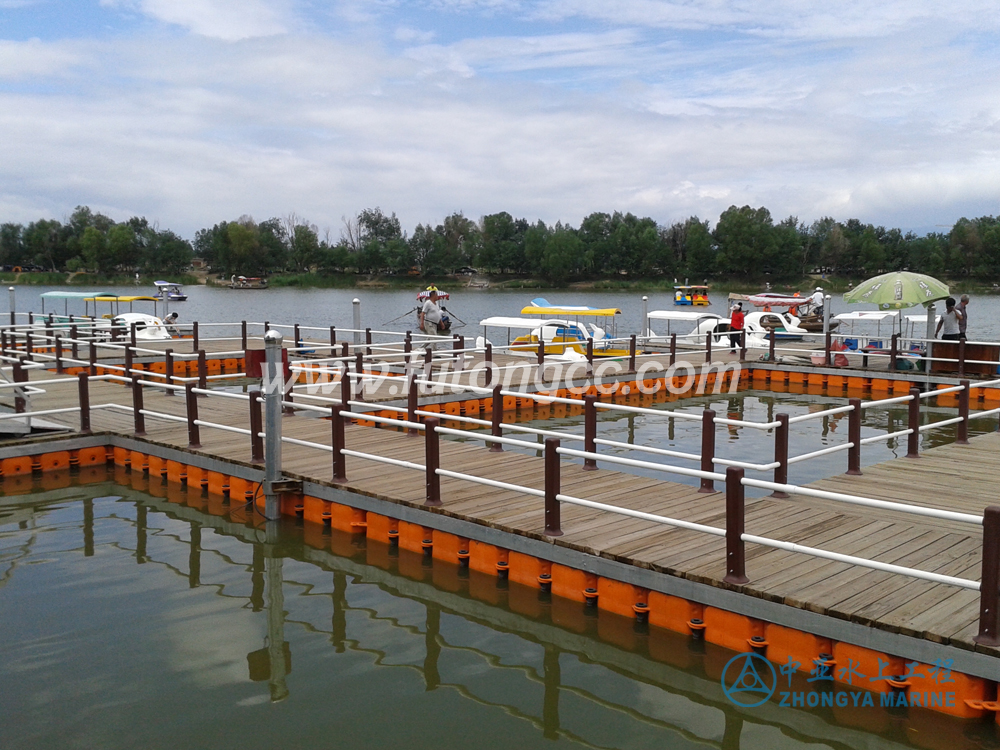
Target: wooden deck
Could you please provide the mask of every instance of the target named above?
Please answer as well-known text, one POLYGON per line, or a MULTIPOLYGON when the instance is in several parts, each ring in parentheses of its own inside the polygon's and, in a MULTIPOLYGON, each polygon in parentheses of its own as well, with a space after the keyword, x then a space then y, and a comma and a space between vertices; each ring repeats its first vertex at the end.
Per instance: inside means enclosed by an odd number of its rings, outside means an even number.
MULTIPOLYGON (((1000 656, 1000 650, 974 645, 979 613, 978 592, 747 544, 747 572, 751 583, 735 588, 753 596, 895 632, 1000 656)), ((971 579, 980 578, 982 528, 793 495, 790 499, 747 498, 746 533, 971 579)), ((996 500, 985 492, 1000 471, 1000 433, 973 438, 971 446, 950 445, 925 451, 919 459, 897 459, 865 469, 864 476, 837 476, 815 483, 816 488, 977 513, 996 500)), ((719 587, 725 572, 723 539, 563 503, 561 543, 597 555, 719 587)), ((562 463, 562 494, 720 527, 726 523, 724 494, 700 494, 694 486, 602 469, 586 473, 578 463, 562 463)), ((442 476, 442 512, 516 534, 539 535, 544 527, 542 499, 442 476)), ((478 441, 442 440, 441 468, 540 489, 544 487, 543 462, 538 456, 512 452, 491 453, 478 441)), ((424 473, 348 456, 346 489, 393 502, 421 505, 424 499, 424 473)), ((345 430, 348 449, 424 464, 424 439, 385 429, 350 424, 345 430)), ((282 467, 289 476, 331 483, 331 453, 285 443, 282 467)), ((249 437, 202 426, 202 453, 247 464, 250 458, 249 437)), ((248 426, 247 403, 236 399, 201 398, 199 419, 234 426, 248 426)), ((300 414, 283 418, 284 436, 330 445, 330 421, 300 414)), ((186 424, 147 416, 147 440, 186 449, 186 424)), ((132 415, 124 411, 94 410, 92 429, 132 435, 132 415)), ((34 410, 76 405, 75 385, 48 386, 48 393, 33 400, 34 410)), ((91 386, 91 404, 131 404, 130 391, 119 385, 95 381, 91 386)), ((185 400, 146 388, 145 409, 183 416, 185 400)), ((78 428, 76 415, 47 417, 78 428)))

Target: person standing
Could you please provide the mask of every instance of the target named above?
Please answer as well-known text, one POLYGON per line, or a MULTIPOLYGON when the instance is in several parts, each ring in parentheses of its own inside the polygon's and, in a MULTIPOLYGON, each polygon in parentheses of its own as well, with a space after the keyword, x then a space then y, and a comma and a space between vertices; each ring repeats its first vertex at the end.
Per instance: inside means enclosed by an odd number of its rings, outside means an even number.
POLYGON ((811 307, 811 313, 816 315, 822 317, 824 308, 824 296, 822 287, 817 287, 814 292, 810 297, 811 307))
POLYGON ((957 308, 955 299, 952 297, 948 297, 945 302, 946 306, 946 310, 938 323, 935 333, 936 337, 940 333, 942 340, 955 341, 960 340, 960 323, 963 317, 957 308))
POLYGON ((956 308, 962 316, 959 322, 959 330, 960 340, 965 340, 967 337, 967 327, 968 319, 967 306, 969 302, 969 295, 962 295, 959 303, 956 308))
MULTIPOLYGON (((441 334, 438 329, 438 325, 442 318, 442 313, 438 303, 438 294, 436 289, 432 289, 427 300, 426 299, 418 314, 420 330, 426 335, 437 337, 441 334)), ((436 347, 436 342, 432 341, 427 341, 424 349, 434 350, 436 347)))
POLYGON ((735 354, 737 349, 741 344, 741 340, 745 317, 742 308, 742 303, 737 303, 731 308, 730 329, 729 335, 731 348, 730 353, 735 354))

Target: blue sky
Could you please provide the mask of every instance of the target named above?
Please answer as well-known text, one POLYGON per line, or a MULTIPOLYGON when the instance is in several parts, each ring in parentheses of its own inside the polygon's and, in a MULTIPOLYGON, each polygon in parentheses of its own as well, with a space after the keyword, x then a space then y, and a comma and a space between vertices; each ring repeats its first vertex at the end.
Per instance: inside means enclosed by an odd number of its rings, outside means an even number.
POLYGON ((459 210, 474 219, 498 211, 576 225, 591 211, 629 210, 667 224, 695 215, 714 221, 729 205, 767 206, 777 221, 792 214, 808 223, 827 215, 929 232, 960 217, 1000 213, 1000 14, 997 0, 944 3, 921 0, 806 2, 802 0, 379 0, 332 2, 289 0, 0 0, 0 221, 63 217, 82 203, 120 220, 138 213, 190 237, 199 228, 248 213, 259 219, 296 213, 336 239, 344 217, 373 206, 396 212, 407 230, 459 210))

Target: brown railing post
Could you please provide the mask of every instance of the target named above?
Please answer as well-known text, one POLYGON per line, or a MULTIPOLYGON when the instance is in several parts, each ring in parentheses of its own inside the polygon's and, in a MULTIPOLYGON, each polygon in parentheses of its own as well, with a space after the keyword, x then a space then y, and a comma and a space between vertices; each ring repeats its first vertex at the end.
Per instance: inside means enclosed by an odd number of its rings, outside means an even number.
MULTIPOLYGON (((597 429, 597 414, 596 410, 597 396, 588 394, 583 396, 585 421, 585 430, 584 451, 588 453, 597 453, 596 441, 597 429)), ((585 458, 584 463, 584 470, 597 470, 597 461, 593 458, 585 458)))
POLYGON ((193 392, 194 384, 188 382, 185 386, 186 406, 186 413, 188 429, 189 443, 188 447, 193 449, 201 447, 200 440, 200 426, 196 423, 198 419, 198 408, 197 395, 193 392))
MULTIPOLYGON (((540 368, 544 366, 544 341, 540 332, 538 343, 537 354, 536 358, 537 360, 537 364, 540 368)), ((588 351, 592 351, 591 350, 588 346, 588 351)), ((590 371, 588 365, 588 372, 590 371)), ((587 362, 590 362, 589 358, 587 362)))
POLYGON ((79 352, 78 329, 77 325, 72 325, 70 329, 71 343, 71 350, 73 359, 79 360, 79 352))
POLYGON ((345 434, 345 420, 342 414, 342 408, 338 406, 331 407, 332 417, 332 422, 331 427, 332 431, 333 467, 333 480, 337 482, 342 482, 347 480, 346 473, 346 457, 342 451, 346 447, 345 434))
MULTIPOLYGON (((714 473, 715 442, 715 424, 714 420, 716 415, 712 409, 703 411, 702 426, 701 467, 701 471, 714 473)), ((714 492, 714 480, 702 477, 700 485, 699 492, 714 492)))
POLYGON ((301 344, 300 324, 296 322, 293 326, 293 332, 294 342, 292 348, 298 348, 301 344))
POLYGON ((136 323, 130 323, 130 343, 133 348, 137 346, 137 337, 136 339, 137 328, 136 323))
POLYGON ((773 362, 775 358, 775 341, 776 337, 773 329, 771 329, 767 335, 768 341, 768 361, 773 362))
POLYGON ((744 584, 749 582, 745 568, 745 549, 742 537, 745 530, 745 492, 742 482, 745 473, 743 468, 729 466, 726 471, 726 555, 727 573, 723 580, 732 584, 744 584))
POLYGON ((853 445, 848 450, 848 475, 861 475, 861 429, 862 419, 861 398, 851 398, 848 403, 853 409, 849 412, 848 441, 853 445))
POLYGON ((959 409, 959 415, 963 420, 956 425, 956 443, 963 445, 969 444, 968 434, 969 430, 970 390, 970 380, 961 380, 960 383, 964 389, 958 393, 959 409))
MULTIPOLYGON (((341 374, 340 384, 341 392, 341 404, 343 408, 349 410, 352 397, 352 389, 350 373, 350 362, 346 359, 342 359, 341 364, 343 368, 341 374)), ((344 346, 347 346, 345 342, 344 346)))
POLYGON ((676 333, 671 333, 669 354, 670 360, 669 362, 670 366, 674 366, 676 363, 676 345, 677 337, 676 333))
POLYGON ((962 379, 965 375, 966 353, 966 340, 963 338, 959 340, 958 369, 958 376, 962 379))
POLYGON ((249 400, 249 426, 251 434, 251 462, 255 464, 263 464, 265 459, 263 438, 260 436, 263 431, 263 417, 261 405, 259 399, 262 393, 261 389, 257 387, 248 390, 249 400))
POLYGON ((372 353, 371 348, 373 342, 372 335, 372 330, 370 327, 365 329, 366 349, 365 354, 370 357, 372 353))
POLYGON ((89 347, 89 375, 93 376, 97 376, 97 368, 96 364, 97 356, 97 347, 95 341, 90 341, 88 345, 89 347))
POLYGON ((358 401, 363 401, 364 399, 365 384, 363 376, 364 374, 364 356, 362 352, 358 351, 355 356, 355 368, 357 376, 356 391, 358 401))
POLYGON ((919 458, 920 394, 919 388, 910 388, 909 394, 911 398, 908 404, 908 427, 911 431, 908 436, 907 443, 907 458, 919 458))
POLYGON ((824 344, 825 354, 824 353, 825 358, 824 363, 828 368, 831 364, 831 355, 832 337, 832 333, 828 330, 825 335, 825 340, 824 344))
POLYGON ((241 347, 244 352, 247 350, 248 344, 247 323, 244 319, 241 323, 241 347))
POLYGON ((746 360, 746 353, 747 347, 746 332, 745 328, 740 330, 740 350, 739 357, 741 361, 746 360))
MULTIPOLYGON (((346 360, 350 357, 350 350, 348 341, 343 341, 341 345, 341 357, 346 360)), ((345 364, 346 367, 346 361, 345 364)))
POLYGON ((89 377, 87 373, 78 373, 78 384, 80 415, 80 433, 91 433, 91 417, 89 393, 89 377))
POLYGON ((207 390, 207 362, 205 350, 198 350, 197 368, 198 370, 198 389, 207 390))
POLYGON ((425 456, 426 478, 426 499, 424 504, 428 506, 441 506, 440 491, 440 478, 436 471, 440 466, 439 439, 437 428, 439 424, 439 419, 435 417, 429 417, 424 420, 425 430, 425 456))
MULTIPOLYGON (((789 414, 775 414, 775 420, 779 423, 774 432, 774 462, 779 465, 774 468, 773 481, 777 484, 787 484, 788 480, 789 421, 789 414)), ((786 498, 790 496, 783 491, 775 490, 771 496, 777 498, 786 498)))
MULTIPOLYGON (((409 370, 406 376, 407 380, 407 422, 416 423, 420 420, 416 412, 418 409, 418 389, 416 371, 408 368, 409 370)), ((415 437, 419 435, 419 430, 414 427, 410 427, 407 431, 408 436, 415 437)))
MULTIPOLYGON (((503 397, 501 394, 502 386, 498 383, 493 389, 491 417, 491 435, 494 437, 503 437, 502 427, 503 411, 503 397)), ((503 448, 501 444, 497 442, 491 442, 489 452, 503 452, 503 448)))
POLYGON ((493 359, 492 344, 488 341, 485 346, 485 353, 484 357, 485 367, 484 385, 489 387, 492 383, 493 369, 493 359))
POLYGON ((636 372, 637 338, 635 334, 630 335, 629 352, 629 372, 636 372))
POLYGON ((586 347, 587 375, 592 376, 594 371, 593 366, 594 353, 593 348, 593 339, 588 337, 586 347))
POLYGON ((125 378, 130 378, 132 375, 132 371, 134 368, 134 350, 131 346, 127 345, 124 348, 124 372, 123 374, 125 378))
POLYGON ((329 336, 330 352, 331 356, 336 356, 336 330, 335 326, 329 326, 329 336))
POLYGON ((560 444, 559 438, 547 437, 544 443, 544 472, 545 480, 544 513, 545 525, 543 533, 548 536, 561 536, 563 533, 561 529, 561 507, 557 496, 561 493, 560 461, 558 451, 560 444))
POLYGON ((28 360, 33 360, 33 351, 34 347, 32 339, 32 334, 30 330, 26 330, 25 333, 25 354, 28 360))
POLYGON ((896 371, 898 352, 898 342, 899 336, 898 332, 892 334, 890 348, 890 360, 889 367, 890 371, 896 371))
MULTIPOLYGON (((168 386, 173 385, 174 366, 173 348, 166 348, 164 355, 164 375, 165 381, 168 386)), ((166 388, 164 391, 166 396, 173 396, 175 392, 170 388, 166 388)))
POLYGON ((1000 578, 1000 506, 990 506, 984 509, 983 524, 983 540, 979 632, 974 639, 977 643, 992 646, 1000 645, 1000 578))
POLYGON ((705 357, 705 363, 710 365, 712 357, 712 333, 706 333, 705 336, 706 340, 705 357))
POLYGON ((131 377, 131 383, 134 418, 134 434, 137 436, 142 436, 146 434, 145 427, 145 417, 142 412, 144 408, 143 397, 143 387, 137 374, 131 377))
POLYGON ((192 352, 197 352, 200 348, 199 343, 200 345, 199 326, 198 321, 194 321, 192 324, 192 352))
MULTIPOLYGON (((24 383, 28 382, 28 374, 23 365, 23 359, 20 359, 13 364, 12 371, 13 382, 24 383)), ((15 398, 14 400, 16 413, 24 413, 26 409, 27 404, 23 389, 14 388, 15 398)))
POLYGON ((60 374, 64 372, 63 359, 62 335, 56 334, 54 338, 55 340, 55 354, 56 372, 60 374))

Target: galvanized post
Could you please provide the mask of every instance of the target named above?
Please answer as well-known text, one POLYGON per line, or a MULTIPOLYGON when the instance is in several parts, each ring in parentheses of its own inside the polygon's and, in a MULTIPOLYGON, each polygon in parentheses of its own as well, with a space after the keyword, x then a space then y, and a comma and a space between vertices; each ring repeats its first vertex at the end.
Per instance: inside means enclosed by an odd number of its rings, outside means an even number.
POLYGON ((354 339, 354 344, 360 344, 361 320, 361 307, 360 309, 361 302, 359 298, 354 298, 352 303, 353 307, 353 317, 354 339))
POLYGON ((970 381, 961 379, 960 384, 964 389, 958 393, 959 407, 959 415, 963 420, 956 425, 956 443, 963 445, 969 444, 968 434, 969 429, 970 389, 970 381))
POLYGON ((559 536, 563 535, 561 528, 561 508, 558 496, 561 492, 560 461, 558 453, 560 442, 557 438, 547 437, 544 444, 544 475, 545 479, 544 512, 545 525, 543 533, 548 536, 559 536))
MULTIPOLYGON (((701 471, 714 473, 715 442, 715 424, 714 420, 716 415, 712 409, 703 411, 702 426, 701 471)), ((714 492, 714 481, 709 478, 701 478, 699 492, 705 493, 714 492)))
MULTIPOLYGON (((503 397, 501 394, 502 386, 498 384, 493 387, 491 418, 491 435, 494 437, 502 437, 503 397)), ((496 442, 492 442, 489 448, 490 452, 503 452, 503 448, 501 444, 496 442)))
POLYGON ((277 520, 280 513, 279 498, 272 485, 282 477, 282 406, 284 374, 281 355, 283 337, 276 329, 265 334, 266 377, 263 382, 265 397, 265 470, 264 483, 265 505, 265 518, 269 520, 277 520))
POLYGON ((193 392, 194 384, 185 383, 186 411, 189 440, 188 448, 195 449, 201 447, 200 440, 200 428, 197 423, 198 419, 198 408, 197 395, 193 392))
MULTIPOLYGON (((583 396, 585 421, 585 429, 584 452, 596 454, 597 450, 596 442, 597 426, 597 417, 596 410, 597 396, 588 394, 583 396)), ((597 462, 595 458, 585 458, 584 463, 584 470, 597 470, 597 462)))
POLYGON ((848 441, 853 445, 848 450, 848 475, 861 475, 861 431, 862 417, 861 400, 857 398, 851 398, 848 403, 853 409, 849 412, 848 441))
POLYGON ((265 459, 263 439, 261 435, 263 431, 263 420, 262 409, 260 401, 262 392, 259 387, 248 389, 249 419, 249 424, 251 435, 251 462, 255 464, 264 463, 265 459))
POLYGON ((745 568, 745 549, 742 537, 745 530, 745 492, 742 482, 744 475, 744 468, 729 466, 726 471, 726 555, 727 573, 723 580, 731 584, 744 584, 749 582, 745 568))
POLYGON ((346 473, 346 456, 342 453, 346 446, 345 433, 345 421, 342 415, 342 408, 336 405, 331 408, 331 429, 332 433, 331 440, 332 449, 333 481, 342 482, 347 480, 346 473))
POLYGON ((1000 574, 1000 506, 989 506, 984 510, 983 521, 983 540, 979 632, 974 639, 977 643, 990 646, 1000 645, 1000 574))
POLYGON ((80 433, 91 433, 91 417, 89 393, 89 378, 87 373, 79 373, 78 378, 78 386, 80 413, 80 433))
POLYGON ((910 431, 907 443, 907 458, 919 458, 919 433, 920 411, 920 390, 914 387, 910 389, 909 393, 911 398, 908 404, 908 427, 910 431))
MULTIPOLYGON (((777 414, 774 419, 779 423, 774 432, 774 462, 778 464, 774 470, 773 478, 774 484, 788 484, 789 423, 789 414, 777 414)), ((788 498, 788 494, 777 489, 771 496, 777 498, 788 498)))
POLYGON ((642 313, 641 330, 640 335, 644 338, 651 335, 648 324, 648 296, 642 296, 642 313))
POLYGON ((144 417, 143 388, 138 375, 131 376, 131 385, 133 402, 134 422, 134 436, 142 436, 146 434, 144 417))
POLYGON ((424 420, 425 431, 426 500, 424 504, 428 506, 441 506, 440 491, 440 477, 436 471, 440 467, 439 438, 437 431, 439 419, 435 417, 429 417, 424 420))

